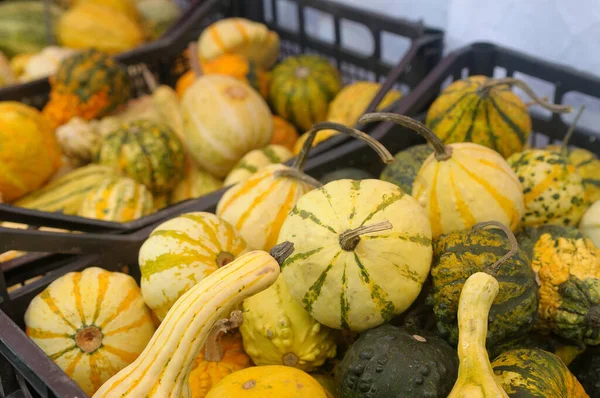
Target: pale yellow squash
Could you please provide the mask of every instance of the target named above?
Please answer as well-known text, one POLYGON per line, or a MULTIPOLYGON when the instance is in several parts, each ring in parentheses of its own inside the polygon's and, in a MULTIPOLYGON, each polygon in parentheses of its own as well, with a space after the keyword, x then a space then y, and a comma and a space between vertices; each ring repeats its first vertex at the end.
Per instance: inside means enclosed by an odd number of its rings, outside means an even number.
POLYGON ((234 167, 224 180, 224 185, 228 186, 244 180, 264 167, 273 164, 281 163, 285 162, 293 157, 293 155, 286 147, 279 145, 269 145, 263 148, 251 151, 244 156, 234 167))
POLYGON ((171 194, 170 203, 177 203, 188 199, 197 198, 219 189, 223 186, 223 182, 208 172, 198 167, 195 163, 189 160, 186 165, 186 173, 184 179, 178 183, 171 194))

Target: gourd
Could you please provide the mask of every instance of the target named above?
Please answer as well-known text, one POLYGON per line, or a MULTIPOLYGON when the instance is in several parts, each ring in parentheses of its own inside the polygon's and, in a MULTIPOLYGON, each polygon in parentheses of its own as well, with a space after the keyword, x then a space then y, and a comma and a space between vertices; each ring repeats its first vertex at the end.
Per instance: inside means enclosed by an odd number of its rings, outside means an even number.
POLYGON ((141 19, 141 23, 145 36, 151 40, 155 40, 161 37, 170 26, 179 19, 181 15, 181 11, 175 2, 168 0, 142 0, 134 2, 141 19))
MULTIPOLYGON (((366 110, 381 88, 381 84, 368 81, 358 81, 344 87, 335 97, 329 105, 327 115, 325 120, 338 123, 352 127, 356 125, 360 117, 366 110)), ((391 88, 383 97, 377 106, 376 111, 383 110, 402 97, 402 93, 391 88)), ((324 141, 337 134, 336 130, 324 130, 319 133, 313 142, 314 146, 324 141)), ((301 148, 303 143, 307 136, 304 134, 299 139, 295 147, 294 153, 297 154, 301 148)))
POLYGON ((49 101, 43 111, 46 116, 58 126, 64 124, 73 117, 78 116, 86 120, 90 120, 104 116, 126 103, 130 96, 129 78, 125 67, 104 53, 94 50, 86 50, 70 57, 62 62, 55 75, 50 77, 51 88, 49 101))
POLYGON ((600 247, 600 200, 590 206, 585 212, 579 225, 579 228, 586 237, 590 238, 596 247, 600 247))
POLYGON ((493 276, 484 272, 477 272, 470 276, 465 283, 461 292, 458 312, 459 334, 458 352, 459 362, 458 377, 448 398, 479 398, 488 397, 493 398, 508 397, 500 384, 495 378, 485 346, 487 330, 488 312, 499 291, 499 285, 493 276))
POLYGON ((111 272, 95 267, 90 267, 81 272, 71 272, 58 278, 32 300, 25 313, 26 333, 53 361, 90 396, 108 379, 135 360, 150 340, 155 330, 150 313, 143 301, 138 287, 132 277, 118 272, 111 272))
POLYGON ((184 178, 176 185, 170 196, 169 203, 177 203, 188 199, 197 198, 219 189, 223 186, 223 182, 195 165, 190 159, 186 163, 186 169, 184 178))
POLYGON ((533 349, 546 351, 555 355, 566 365, 568 366, 581 354, 586 351, 586 345, 566 341, 554 335, 546 335, 532 331, 524 335, 519 336, 513 339, 505 340, 500 344, 488 348, 488 353, 490 357, 495 359, 501 354, 512 350, 521 349, 533 350, 533 349))
POLYGON ((95 159, 95 163, 111 166, 120 170, 126 175, 138 182, 145 185, 153 193, 159 194, 169 192, 183 177, 185 166, 185 154, 182 142, 168 125, 146 120, 139 120, 123 124, 120 128, 105 136, 99 148, 95 159))
POLYGON ((540 149, 529 149, 522 152, 516 153, 507 159, 511 167, 519 178, 523 187, 525 210, 522 220, 522 226, 532 226, 544 224, 553 224, 569 226, 577 226, 586 208, 586 203, 584 197, 585 192, 581 176, 573 165, 569 163, 567 159, 559 153, 540 149))
POLYGON ((313 136, 320 130, 336 128, 345 133, 366 141, 370 145, 374 145, 372 139, 364 133, 335 123, 321 123, 314 126, 302 152, 291 167, 280 164, 276 164, 265 167, 247 179, 235 185, 227 190, 217 205, 216 214, 233 225, 253 249, 268 249, 274 246, 277 241, 281 227, 287 215, 300 197, 310 190, 320 185, 319 182, 301 172, 302 168, 310 150, 313 136))
POLYGON ((224 181, 224 185, 228 186, 244 180, 255 173, 263 167, 273 164, 277 164, 285 162, 293 157, 293 154, 285 147, 277 145, 269 145, 265 147, 248 152, 233 168, 224 181))
POLYGON ((477 75, 456 81, 447 87, 431 105, 427 114, 426 125, 446 144, 466 142, 471 142, 485 146, 496 151, 506 158, 514 153, 522 151, 525 144, 531 132, 531 121, 526 104, 515 94, 511 90, 511 86, 519 87, 529 95, 536 103, 553 112, 571 112, 571 107, 551 104, 537 97, 533 91, 524 82, 514 78, 506 78, 498 79, 477 75))
POLYGON ((116 176, 116 172, 111 167, 91 164, 79 168, 51 182, 42 188, 13 203, 15 206, 51 212, 60 212, 64 214, 73 215, 77 214, 85 197, 92 191, 96 189, 107 177, 116 176))
POLYGON ((389 121, 412 129, 425 137, 435 151, 424 162, 415 179, 411 195, 425 208, 429 218, 434 239, 445 233, 468 228, 479 222, 490 221, 500 221, 515 231, 524 212, 522 187, 517 177, 503 157, 493 150, 474 143, 459 143, 444 145, 435 135, 421 123, 406 116, 388 113, 365 114, 358 122, 362 124, 377 121, 389 121))
POLYGON ((2 51, 0 51, 0 87, 8 86, 16 82, 16 78, 11 68, 8 60, 2 51))
POLYGON ((594 347, 590 347, 569 366, 570 370, 576 378, 582 385, 587 393, 592 397, 597 397, 600 393, 600 383, 598 377, 600 373, 600 354, 599 356, 600 347, 596 346, 594 347))
POLYGON ((136 3, 132 0, 71 0, 71 7, 81 4, 93 4, 105 7, 111 8, 115 11, 125 15, 132 21, 137 21, 140 17, 137 10, 136 3))
POLYGON ((23 73, 19 77, 19 81, 29 81, 47 77, 52 75, 56 72, 63 61, 76 53, 73 49, 65 48, 54 46, 50 46, 45 48, 40 52, 29 57, 24 65, 23 73))
POLYGON ((323 57, 312 55, 300 55, 287 58, 273 69, 271 73, 271 80, 269 92, 269 99, 275 113, 287 120, 303 131, 309 130, 313 124, 326 120, 329 104, 342 87, 340 72, 323 57))
POLYGON ((554 146, 549 146, 545 149, 558 152, 566 151, 562 154, 567 157, 568 162, 574 166, 581 176, 585 191, 585 198, 588 203, 593 203, 600 200, 600 159, 593 153, 583 148, 569 147, 565 147, 564 140, 562 147, 554 146))
MULTIPOLYGON (((501 223, 492 221, 471 229, 452 232, 441 236, 435 243, 433 247, 434 258, 431 271, 432 281, 431 299, 439 333, 453 345, 457 344, 459 337, 457 322, 457 313, 461 291, 466 280, 475 272, 490 272, 490 265, 501 259, 512 246, 517 247, 514 235, 501 223), (483 230, 482 227, 488 225, 503 229, 504 231, 483 230)), ((487 343, 488 349, 505 340, 520 336, 530 331, 537 319, 538 303, 538 288, 535 275, 531 267, 527 252, 516 248, 514 255, 504 261, 503 265, 495 272, 494 276, 499 286, 499 293, 489 311, 487 335, 487 343)))
POLYGON ((289 244, 284 244, 273 251, 273 257, 264 251, 253 251, 242 256, 203 279, 179 298, 167 315, 138 359, 111 378, 94 394, 93 398, 122 396, 128 394, 141 397, 178 397, 187 398, 191 396, 188 381, 193 364, 205 342, 215 322, 220 319, 237 304, 244 299, 269 287, 279 277, 279 264, 294 248, 289 244))
POLYGON ((78 216, 108 221, 123 222, 131 221, 152 213, 154 210, 154 204, 152 195, 145 186, 136 182, 130 178, 124 177, 114 177, 112 176, 107 178, 94 189, 89 192, 83 200, 78 216))
POLYGON ((93 126, 82 118, 74 117, 70 121, 63 125, 58 127, 55 132, 62 151, 75 165, 84 165, 91 162, 96 149, 100 142, 100 137, 93 126))
POLYGON ((516 236, 520 245, 531 258, 531 265, 539 282, 539 318, 536 328, 545 333, 551 332, 567 340, 592 345, 600 344, 600 251, 575 228, 549 225, 537 227, 528 227, 516 236))
POLYGON ((208 394, 205 398, 223 398, 227 397, 244 398, 257 398, 269 396, 275 396, 278 398, 322 398, 331 397, 327 391, 312 377, 308 374, 300 370, 290 367, 273 365, 269 366, 251 367, 231 374, 219 382, 208 394))
POLYGON ((503 353, 493 361, 492 365, 496 380, 510 397, 537 397, 541 398, 552 397, 589 398, 582 386, 559 357, 551 353, 537 349, 519 349, 503 353))
POLYGON ((5 202, 11 202, 41 187, 61 166, 61 151, 53 131, 52 125, 34 108, 17 102, 9 101, 1 101, 0 107, 0 194, 5 202))
POLYGON ((321 177, 320 181, 322 184, 326 184, 332 181, 343 179, 361 180, 374 178, 371 174, 363 170, 355 168, 349 167, 330 172, 321 177))
POLYGON ((373 329, 366 331, 350 348, 339 365, 337 383, 340 398, 372 396, 377 397, 419 397, 446 398, 456 379, 458 368, 458 359, 455 351, 442 339, 432 334, 414 333, 404 328, 385 324, 373 329))
POLYGON ((281 276, 271 287, 260 293, 243 301, 244 321, 240 328, 246 351, 256 365, 260 366, 271 365, 280 365, 291 366, 309 372, 322 365, 329 358, 336 357, 336 343, 332 330, 321 325, 310 316, 298 301, 292 297, 284 280, 281 276))
MULTIPOLYGON (((295 254, 287 259, 282 268, 282 273, 293 297, 320 323, 335 329, 348 329, 359 332, 379 325, 404 312, 418 296, 429 273, 432 255, 430 226, 425 211, 413 198, 391 183, 370 179, 366 180, 336 180, 303 195, 289 213, 284 221, 279 234, 279 241, 290 240, 295 246, 295 254)), ((379 146, 383 159, 391 161, 391 154, 379 146)), ((332 123, 320 123, 324 126, 336 125, 332 123)))
POLYGON ((298 134, 294 126, 288 122, 284 119, 276 115, 273 115, 273 125, 274 125, 272 138, 270 144, 273 145, 280 145, 285 147, 290 150, 293 150, 295 142, 298 140, 298 134))
POLYGON ((150 235, 141 247, 139 254, 139 263, 141 275, 141 290, 145 301, 159 319, 163 320, 169 310, 182 295, 213 272, 225 266, 247 251, 246 243, 231 225, 212 214, 203 212, 194 212, 185 214, 169 220, 159 225, 150 235))
POLYGON ((115 54, 133 49, 143 42, 144 35, 140 26, 126 14, 118 11, 113 8, 91 3, 86 1, 75 5, 66 12, 60 19, 57 25, 57 37, 61 46, 77 49, 86 49, 93 48, 109 54, 115 54))
POLYGON ((267 70, 271 68, 276 61, 279 55, 279 48, 280 44, 278 34, 274 31, 269 30, 266 25, 243 18, 226 18, 215 22, 203 31, 198 40, 198 54, 201 61, 204 62, 214 59, 224 54, 228 54, 233 53, 242 55, 255 63, 260 68, 267 70))
POLYGON ((196 359, 192 370, 189 377, 189 381, 192 398, 204 398, 212 387, 229 374, 246 368, 250 366, 251 361, 244 351, 242 340, 240 333, 232 330, 236 328, 245 320, 240 310, 232 312, 232 316, 228 319, 217 321, 208 335, 205 346, 196 359))
POLYGON ((380 176, 380 179, 396 184, 406 192, 411 193, 415 179, 424 162, 433 151, 432 147, 427 144, 423 144, 410 147, 397 153, 394 157, 395 161, 385 167, 380 176))
POLYGON ((191 156, 201 167, 217 177, 222 178, 226 176, 237 162, 249 151, 266 146, 270 142, 273 128, 270 111, 266 103, 256 91, 244 83, 231 77, 222 75, 205 75, 197 78, 185 93, 181 103, 184 129, 187 143, 191 156))

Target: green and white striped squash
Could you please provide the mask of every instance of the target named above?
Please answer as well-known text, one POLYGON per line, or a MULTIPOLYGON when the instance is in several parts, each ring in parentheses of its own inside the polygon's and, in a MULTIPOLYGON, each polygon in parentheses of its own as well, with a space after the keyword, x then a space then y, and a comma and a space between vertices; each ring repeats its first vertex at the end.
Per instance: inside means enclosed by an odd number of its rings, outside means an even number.
POLYGON ((96 156, 96 163, 115 167, 131 178, 144 185, 155 194, 160 194, 171 191, 179 181, 183 178, 185 165, 185 153, 183 144, 170 127, 164 124, 146 120, 137 120, 122 125, 120 128, 105 136, 96 156))
POLYGON ((79 216, 89 218, 108 221, 125 222, 131 221, 152 213, 154 210, 153 196, 146 187, 127 177, 108 177, 93 190, 89 192, 83 201, 79 212, 79 216))
POLYGON ((234 167, 225 179, 224 184, 226 186, 232 185, 246 179, 253 174, 262 168, 271 164, 276 164, 285 162, 293 157, 292 151, 281 145, 269 145, 263 148, 254 150, 246 154, 234 167))
POLYGON ((432 257, 432 232, 426 212, 413 197, 405 193, 396 185, 384 181, 372 180, 336 180, 301 197, 284 222, 279 237, 279 242, 288 241, 294 244, 295 251, 283 264, 282 273, 293 297, 319 322, 331 328, 348 329, 359 332, 379 325, 404 312, 418 296, 429 273, 432 257))
POLYGON ((230 224, 212 214, 203 212, 195 212, 182 215, 167 221, 158 226, 140 248, 139 261, 141 276, 141 290, 145 301, 159 319, 163 320, 169 310, 180 297, 197 283, 216 270, 229 263, 247 251, 246 242, 230 224))
POLYGON ((522 184, 524 196, 525 212, 521 221, 522 226, 533 226, 545 224, 553 224, 567 226, 577 226, 585 211, 587 206, 585 199, 585 190, 581 176, 574 165, 568 162, 567 158, 556 152, 539 149, 530 149, 511 155, 507 160, 522 184))

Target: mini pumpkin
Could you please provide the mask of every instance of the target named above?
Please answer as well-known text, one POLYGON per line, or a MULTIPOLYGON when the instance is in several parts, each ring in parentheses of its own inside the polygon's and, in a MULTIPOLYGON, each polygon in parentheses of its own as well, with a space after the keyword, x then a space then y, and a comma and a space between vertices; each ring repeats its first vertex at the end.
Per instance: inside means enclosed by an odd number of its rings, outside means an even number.
POLYGON ((265 147, 248 152, 233 168, 224 181, 224 186, 229 186, 246 179, 264 167, 273 164, 277 164, 285 162, 293 157, 293 154, 285 147, 277 145, 269 145, 265 147))
POLYGON ((272 138, 270 144, 273 145, 280 145, 285 147, 290 150, 293 150, 295 144, 298 139, 298 134, 294 126, 288 122, 284 119, 276 115, 273 115, 273 123, 274 125, 272 138))
POLYGON ((386 166, 380 175, 380 179, 396 184, 406 192, 411 193, 415 179, 426 158, 433 152, 433 148, 427 144, 423 144, 410 147, 394 155, 394 162, 386 166))
POLYGON ((201 169, 190 159, 186 163, 186 169, 184 177, 175 187, 171 194, 169 196, 168 204, 180 202, 188 199, 197 198, 219 189, 223 186, 223 182, 206 171, 201 169))
POLYGON ((100 136, 92 124, 79 117, 73 117, 70 121, 63 125, 58 127, 55 132, 59 143, 64 154, 76 165, 83 165, 90 163, 100 142, 100 136))

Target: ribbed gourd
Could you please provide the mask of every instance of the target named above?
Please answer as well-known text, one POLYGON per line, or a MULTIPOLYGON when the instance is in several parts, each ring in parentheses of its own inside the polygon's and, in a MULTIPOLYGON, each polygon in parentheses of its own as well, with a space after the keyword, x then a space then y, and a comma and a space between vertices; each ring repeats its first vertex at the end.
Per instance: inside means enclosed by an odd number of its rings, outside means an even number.
POLYGON ((174 303, 187 291, 210 274, 226 265, 247 251, 246 243, 232 226, 213 214, 202 212, 186 213, 165 222, 155 228, 140 249, 139 258, 142 294, 146 303, 154 312, 159 320, 163 320, 174 303))
POLYGON ((418 121, 405 116, 389 113, 375 113, 364 115, 359 122, 366 123, 377 121, 390 121, 412 129, 425 137, 435 151, 424 162, 415 179, 412 190, 412 196, 425 208, 429 218, 434 239, 445 233, 468 228, 480 222, 491 221, 500 221, 514 231, 517 227, 524 212, 523 194, 521 183, 504 158, 496 151, 475 143, 457 143, 444 145, 435 134, 418 121))
POLYGON ((293 154, 285 147, 278 145, 269 145, 265 147, 248 152, 233 168, 224 180, 224 185, 229 186, 246 179, 264 167, 273 164, 277 164, 285 162, 293 157, 293 154))
POLYGON ((265 289, 275 282, 279 274, 279 264, 290 251, 290 245, 282 245, 272 256, 262 251, 253 251, 238 258, 226 266, 214 272, 194 286, 178 299, 156 331, 138 359, 111 378, 94 394, 92 398, 108 398, 127 395, 134 397, 163 398, 190 398, 191 394, 188 381, 194 362, 205 343, 213 325, 241 301, 265 289))
POLYGON ((133 278, 123 273, 111 272, 95 267, 90 267, 81 272, 71 272, 57 279, 31 301, 25 314, 26 333, 52 360, 90 396, 107 380, 136 359, 150 340, 155 330, 150 312, 142 299, 139 288, 133 278))
POLYGON ((31 107, 17 102, 3 101, 0 105, 0 194, 5 202, 12 202, 41 187, 61 166, 61 151, 50 122, 35 109, 31 107))
POLYGON ((329 104, 342 88, 342 84, 340 72, 324 58, 314 55, 300 55, 287 58, 272 70, 269 97, 270 102, 276 114, 287 120, 303 131, 309 130, 313 124, 326 120, 329 104))
MULTIPOLYGON (((585 198, 588 203, 593 203, 600 200, 600 160, 597 155, 583 148, 571 147, 567 147, 565 151, 568 162, 573 165, 582 177, 582 181, 585 189, 585 198)), ((552 151, 559 152, 563 150, 563 148, 556 146, 549 146, 545 148, 552 151)))
POLYGON ((531 259, 531 265, 539 282, 539 318, 536 328, 545 333, 551 332, 567 340, 592 345, 600 345, 600 252, 590 240, 586 238, 576 228, 551 225, 536 227, 528 227, 517 235, 520 246, 525 250, 531 259))
POLYGON ((307 372, 312 371, 323 364, 326 359, 336 357, 336 342, 332 330, 320 324, 312 318, 299 302, 292 297, 284 280, 281 276, 271 287, 260 293, 243 301, 244 321, 240 328, 244 342, 244 346, 246 351, 256 365, 260 366, 271 365, 282 365, 295 367, 307 372))
POLYGON ((519 179, 523 187, 525 210, 522 220, 522 226, 534 226, 544 224, 554 224, 568 226, 577 226, 586 208, 585 191, 581 176, 574 165, 570 164, 565 156, 559 153, 540 149, 529 149, 513 154, 507 160, 519 179))
POLYGON ((586 237, 590 238, 596 247, 600 247, 600 200, 591 205, 585 212, 579 225, 579 228, 586 237))
POLYGON ((526 104, 515 94, 511 90, 511 85, 522 89, 539 104, 548 109, 555 112, 570 112, 570 107, 550 104, 538 98, 532 90, 522 81, 512 78, 495 79, 484 76, 476 75, 454 82, 446 88, 442 92, 429 108, 425 124, 446 144, 466 142, 471 142, 485 146, 494 150, 506 157, 522 150, 531 132, 531 121, 526 104))
POLYGON ((89 192, 83 200, 78 216, 107 221, 124 222, 132 221, 152 213, 155 208, 152 194, 145 186, 127 177, 119 177, 109 176, 95 188, 89 192))
POLYGON ((410 194, 416 177, 425 160, 433 152, 433 148, 427 144, 423 144, 410 147, 394 155, 394 162, 386 166, 380 175, 380 179, 396 184, 406 192, 410 194))
POLYGON ((165 124, 144 120, 138 120, 124 124, 118 129, 104 137, 95 158, 96 163, 115 167, 131 178, 147 187, 153 193, 158 194, 169 192, 183 177, 185 165, 185 154, 183 144, 171 128, 165 124))

